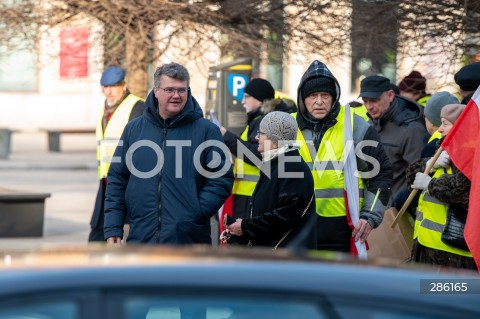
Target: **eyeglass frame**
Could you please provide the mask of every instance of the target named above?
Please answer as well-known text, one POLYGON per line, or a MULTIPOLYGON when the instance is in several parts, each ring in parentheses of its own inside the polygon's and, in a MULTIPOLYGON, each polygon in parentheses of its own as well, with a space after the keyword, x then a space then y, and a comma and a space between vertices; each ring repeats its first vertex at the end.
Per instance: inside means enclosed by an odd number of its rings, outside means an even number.
POLYGON ((260 129, 258 129, 255 136, 260 137, 262 135, 264 135, 268 137, 266 133, 265 132, 261 132, 260 129))
POLYGON ((159 87, 158 89, 160 89, 164 91, 166 93, 171 95, 175 95, 176 94, 181 95, 187 93, 189 88, 188 87, 180 88, 174 88, 170 87, 164 88, 159 87))

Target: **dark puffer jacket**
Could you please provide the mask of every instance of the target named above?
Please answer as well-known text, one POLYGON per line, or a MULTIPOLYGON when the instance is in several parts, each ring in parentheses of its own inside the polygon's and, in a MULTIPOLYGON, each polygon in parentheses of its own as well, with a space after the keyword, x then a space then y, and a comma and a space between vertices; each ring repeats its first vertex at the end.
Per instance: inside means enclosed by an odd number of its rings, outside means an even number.
POLYGON ((121 161, 112 163, 109 170, 105 204, 105 214, 104 235, 105 239, 114 236, 123 237, 123 221, 127 213, 130 219, 130 230, 128 242, 143 243, 189 244, 193 243, 210 244, 210 217, 216 213, 230 193, 233 182, 233 174, 230 163, 226 158, 226 148, 220 151, 218 147, 202 144, 208 141, 224 146, 220 130, 212 123, 204 118, 199 105, 189 92, 185 107, 176 117, 163 121, 158 112, 158 102, 152 91, 147 98, 145 113, 127 125, 122 135, 123 147, 116 147, 115 156, 121 161), (226 171, 213 177, 205 177, 206 173, 225 166, 226 171), (198 155, 199 168, 194 165, 194 155, 202 146, 206 148, 198 155), (202 175, 199 169, 204 170, 202 175))

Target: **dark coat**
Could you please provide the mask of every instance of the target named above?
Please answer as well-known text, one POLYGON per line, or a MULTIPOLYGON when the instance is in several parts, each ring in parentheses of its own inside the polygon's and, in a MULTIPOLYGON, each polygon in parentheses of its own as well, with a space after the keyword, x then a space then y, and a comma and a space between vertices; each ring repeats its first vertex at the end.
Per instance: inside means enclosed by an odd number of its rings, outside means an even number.
POLYGON ((219 128, 204 118, 199 105, 189 92, 185 107, 176 117, 163 121, 158 112, 158 102, 152 91, 147 98, 145 113, 127 125, 122 135, 123 147, 117 147, 114 156, 121 160, 111 164, 108 174, 108 183, 106 192, 104 233, 105 239, 114 236, 123 236, 123 221, 127 213, 130 219, 130 230, 128 241, 133 243, 210 244, 210 218, 216 213, 230 193, 233 182, 233 173, 225 152, 214 146, 208 146, 200 153, 199 162, 204 171, 200 172, 193 164, 194 154, 204 142, 209 141, 223 145, 223 140, 219 128), (215 168, 226 166, 227 170, 219 176, 205 177, 205 173, 218 170, 209 167, 213 162, 215 168), (189 142, 188 146, 174 146, 175 141, 189 142), (159 168, 159 158, 163 153, 163 167, 159 168), (181 150, 182 158, 177 157, 177 150, 181 150), (143 142, 144 146, 129 149, 138 145, 143 142), (130 149, 135 149, 133 154, 126 152, 130 149))
POLYGON ((316 219, 313 183, 313 178, 307 165, 303 160, 293 161, 293 157, 302 158, 297 150, 293 150, 273 159, 269 162, 271 174, 270 178, 263 172, 264 166, 252 197, 251 206, 251 217, 242 220, 242 226, 243 237, 233 237, 234 241, 246 245, 250 240, 253 246, 259 246, 274 247, 288 231, 292 230, 279 247, 294 245, 301 248, 316 248, 316 219), (283 167, 285 172, 300 174, 304 177, 282 177, 283 167), (311 199, 310 205, 302 219, 302 215, 311 199))
POLYGON ((387 111, 378 119, 371 119, 373 127, 377 130, 386 153, 392 166, 393 174, 393 185, 391 193, 394 196, 407 186, 405 175, 405 171, 409 165, 420 158, 422 150, 426 144, 428 136, 423 117, 423 112, 422 107, 413 101, 399 96, 395 96, 387 111))

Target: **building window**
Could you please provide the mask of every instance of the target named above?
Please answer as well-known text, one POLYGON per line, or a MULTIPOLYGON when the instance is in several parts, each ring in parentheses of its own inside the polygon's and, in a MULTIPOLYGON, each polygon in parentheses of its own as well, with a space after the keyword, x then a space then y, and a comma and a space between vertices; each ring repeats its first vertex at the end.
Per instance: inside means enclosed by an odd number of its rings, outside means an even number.
POLYGON ((12 39, 7 43, 0 43, 0 91, 21 91, 25 92, 37 90, 37 58, 36 45, 34 40, 26 39, 17 37, 12 39))

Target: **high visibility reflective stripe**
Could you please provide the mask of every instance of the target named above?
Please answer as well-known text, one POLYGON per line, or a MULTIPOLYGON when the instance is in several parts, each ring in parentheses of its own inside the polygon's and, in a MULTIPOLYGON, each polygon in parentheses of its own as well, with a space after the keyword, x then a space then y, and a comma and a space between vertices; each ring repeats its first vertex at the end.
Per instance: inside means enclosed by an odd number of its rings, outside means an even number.
POLYGON ((316 162, 315 163, 315 168, 311 165, 309 166, 311 170, 315 169, 316 171, 328 171, 333 170, 331 171, 339 170, 343 170, 343 168, 344 164, 342 162, 324 161, 318 161, 316 162))
POLYGON ((423 198, 424 201, 430 203, 441 205, 445 205, 446 204, 442 202, 436 198, 432 196, 431 196, 427 193, 426 192, 423 198))
MULTIPOLYGON (((247 196, 251 196, 260 177, 260 169, 253 165, 251 165, 240 159, 236 158, 234 161, 234 174, 235 178, 232 190, 232 194, 237 195, 247 196)), ((242 133, 240 137, 241 140, 246 141, 248 140, 249 125, 247 125, 245 129, 242 133)))
MULTIPOLYGON (((416 219, 415 223, 414 236, 420 244, 426 247, 451 253, 463 256, 471 257, 471 254, 467 251, 454 247, 443 242, 441 236, 444 229, 447 215, 448 205, 436 199, 429 195, 427 190, 424 190, 419 199, 416 219)), ((444 174, 451 174, 452 172, 450 166, 446 171, 442 168, 437 169, 433 177, 434 178, 438 178, 444 174)))
POLYGON ((249 175, 243 174, 243 176, 242 177, 238 176, 235 176, 235 180, 238 180, 240 182, 246 181, 247 182, 258 182, 260 178, 260 176, 253 175, 249 175))
MULTIPOLYGON (((344 198, 344 189, 317 189, 316 188, 315 193, 316 198, 344 198)), ((361 189, 359 191, 360 197, 364 198, 364 191, 365 190, 361 189)))
MULTIPOLYGON (((337 167, 343 169, 343 163, 339 162, 327 161, 319 161, 315 162, 315 171, 333 171, 337 170, 337 167)), ((307 165, 312 172, 314 169, 314 163, 312 162, 306 162, 307 165)))
MULTIPOLYGON (((350 118, 345 120, 345 108, 341 107, 337 119, 337 124, 327 130, 323 137, 317 152, 310 149, 311 143, 306 141, 300 129, 297 132, 297 141, 300 146, 300 154, 309 167, 313 174, 316 200, 316 211, 320 216, 329 217, 337 217, 346 215, 346 208, 344 194, 344 164, 343 155, 345 149, 344 122, 350 120, 353 126, 353 119, 354 115, 352 111, 350 118)), ((360 207, 362 207, 364 198, 363 182, 362 178, 358 178, 359 191, 360 197, 360 207)), ((292 114, 295 118, 297 114, 292 114)))
POLYGON ((344 190, 342 189, 316 189, 315 192, 315 197, 318 198, 337 198, 344 197, 344 190))
POLYGON ((416 216, 416 220, 418 221, 422 221, 423 219, 423 213, 417 209, 416 216))
POLYGON ((443 225, 427 219, 423 219, 421 223, 421 227, 423 227, 433 231, 442 232, 444 229, 444 225, 443 225))
POLYGON ((144 102, 144 100, 132 94, 129 94, 116 109, 112 115, 104 131, 102 127, 103 110, 96 129, 97 143, 97 160, 99 161, 98 170, 98 175, 99 179, 106 177, 110 166, 110 161, 113 155, 123 131, 129 119, 132 109, 139 100, 144 102))
POLYGON ((105 137, 101 140, 98 140, 97 143, 97 145, 101 145, 99 144, 106 142, 118 143, 119 139, 120 141, 119 137, 115 138, 111 137, 105 137))

